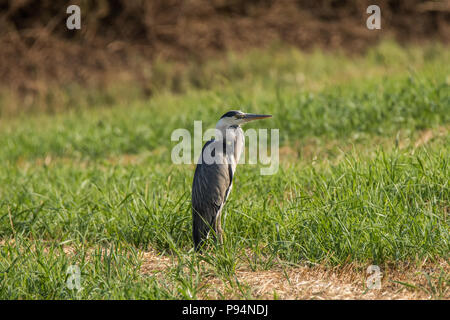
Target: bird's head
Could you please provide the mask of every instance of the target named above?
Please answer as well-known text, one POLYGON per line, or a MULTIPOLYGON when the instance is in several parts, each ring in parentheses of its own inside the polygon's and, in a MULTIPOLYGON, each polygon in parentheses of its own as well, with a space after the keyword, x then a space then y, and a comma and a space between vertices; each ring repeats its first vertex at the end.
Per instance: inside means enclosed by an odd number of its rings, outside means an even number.
POLYGON ((267 115, 247 113, 240 111, 233 110, 226 113, 221 117, 216 126, 216 128, 222 129, 226 129, 232 127, 236 127, 248 122, 255 120, 273 117, 271 115, 267 115))

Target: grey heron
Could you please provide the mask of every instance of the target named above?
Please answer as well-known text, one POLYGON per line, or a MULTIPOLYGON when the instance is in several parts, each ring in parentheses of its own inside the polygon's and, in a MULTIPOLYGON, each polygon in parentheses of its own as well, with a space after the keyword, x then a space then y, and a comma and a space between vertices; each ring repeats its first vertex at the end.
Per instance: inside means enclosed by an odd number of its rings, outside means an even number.
POLYGON ((223 206, 227 200, 231 190, 236 167, 245 145, 244 135, 241 125, 252 120, 262 119, 271 117, 271 115, 265 115, 246 113, 239 111, 229 111, 221 117, 216 126, 217 136, 205 143, 195 170, 192 189, 193 238, 196 252, 201 248, 212 230, 214 239, 219 238, 219 242, 223 243, 221 222, 223 206), (215 161, 206 161, 208 157, 213 157, 215 161))

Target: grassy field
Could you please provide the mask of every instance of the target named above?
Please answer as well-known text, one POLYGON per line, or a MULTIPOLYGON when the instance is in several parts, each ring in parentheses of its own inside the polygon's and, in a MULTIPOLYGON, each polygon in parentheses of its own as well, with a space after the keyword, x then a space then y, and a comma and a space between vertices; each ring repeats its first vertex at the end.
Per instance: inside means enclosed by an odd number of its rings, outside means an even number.
MULTIPOLYGON (((169 64, 159 64, 155 81, 160 87, 149 100, 142 98, 137 89, 112 86, 100 92, 71 87, 60 89, 51 103, 60 105, 54 114, 15 115, 0 120, 0 299, 81 299, 314 298, 449 298, 450 136, 450 50, 437 45, 403 48, 385 41, 363 56, 349 57, 339 53, 302 53, 293 49, 276 47, 243 55, 229 54, 225 59, 187 68, 180 74, 169 64), (273 118, 248 127, 280 129, 280 170, 273 176, 260 176, 258 165, 243 165, 239 167, 228 203, 224 245, 199 255, 192 252, 190 194, 194 165, 172 165, 170 154, 175 143, 169 139, 175 128, 193 129, 193 120, 204 120, 203 128, 212 127, 222 114, 230 109, 273 114, 273 118), (367 266, 379 265, 383 273, 382 290, 366 290, 367 266), (66 284, 69 265, 78 265, 81 271, 81 290, 69 289, 66 284)), ((6 110, 9 97, 0 98, 0 110, 6 110)))

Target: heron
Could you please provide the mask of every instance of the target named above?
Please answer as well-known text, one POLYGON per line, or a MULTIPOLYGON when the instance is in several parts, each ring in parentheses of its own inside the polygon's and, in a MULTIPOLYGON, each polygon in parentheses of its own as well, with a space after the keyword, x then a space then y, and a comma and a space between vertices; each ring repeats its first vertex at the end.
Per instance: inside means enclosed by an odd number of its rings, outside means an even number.
POLYGON ((254 120, 269 118, 272 115, 245 113, 241 111, 232 110, 224 114, 219 120, 216 125, 216 137, 206 142, 204 146, 195 170, 192 189, 193 238, 195 251, 200 251, 211 232, 215 240, 218 238, 220 244, 223 244, 223 231, 221 225, 222 214, 223 208, 230 194, 233 184, 233 178, 235 174, 236 168, 245 145, 244 135, 241 125, 254 120), (214 157, 214 161, 206 161, 206 157, 214 157))

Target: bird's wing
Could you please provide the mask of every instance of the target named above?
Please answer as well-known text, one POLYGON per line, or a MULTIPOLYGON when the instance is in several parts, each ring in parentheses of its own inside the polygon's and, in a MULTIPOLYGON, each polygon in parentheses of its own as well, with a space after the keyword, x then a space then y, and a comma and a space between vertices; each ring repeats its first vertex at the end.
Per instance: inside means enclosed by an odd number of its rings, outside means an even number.
MULTIPOLYGON (((193 225, 194 241, 197 243, 207 235, 211 227, 214 228, 215 219, 218 212, 225 201, 233 178, 232 169, 224 154, 219 152, 215 155, 219 163, 208 164, 203 161, 198 163, 195 171, 192 192, 193 225)), ((211 140, 206 143, 202 150, 202 154, 207 146, 214 148, 214 144, 223 142, 211 140)))

